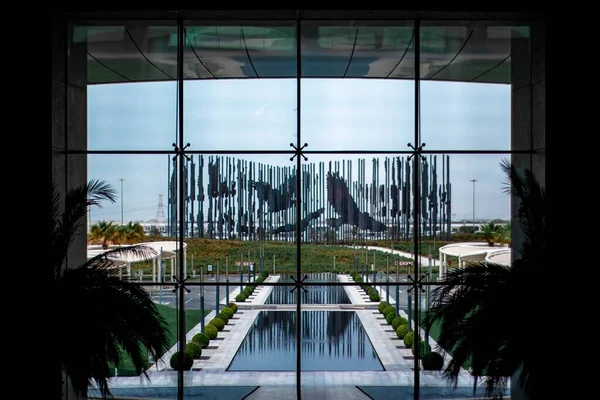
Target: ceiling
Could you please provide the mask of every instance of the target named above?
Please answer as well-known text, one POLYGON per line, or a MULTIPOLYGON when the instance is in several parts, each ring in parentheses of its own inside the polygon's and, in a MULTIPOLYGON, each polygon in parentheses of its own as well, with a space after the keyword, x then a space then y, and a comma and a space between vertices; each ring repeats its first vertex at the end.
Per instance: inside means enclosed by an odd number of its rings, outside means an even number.
MULTIPOLYGON (((411 22, 359 21, 302 21, 300 27, 300 57, 298 57, 295 21, 247 22, 243 24, 234 24, 225 20, 199 23, 187 22, 184 31, 183 74, 184 80, 213 79, 235 79, 294 78, 299 75, 304 78, 415 79, 416 40, 411 22)), ((78 47, 87 53, 87 84, 95 84, 176 80, 178 75, 177 60, 178 35, 176 23, 130 21, 119 25, 98 24, 73 27, 72 52, 78 47)), ((420 26, 419 67, 421 80, 476 82, 507 84, 511 83, 511 74, 513 39, 529 40, 528 26, 511 26, 497 22, 485 24, 480 21, 424 23, 420 26)))

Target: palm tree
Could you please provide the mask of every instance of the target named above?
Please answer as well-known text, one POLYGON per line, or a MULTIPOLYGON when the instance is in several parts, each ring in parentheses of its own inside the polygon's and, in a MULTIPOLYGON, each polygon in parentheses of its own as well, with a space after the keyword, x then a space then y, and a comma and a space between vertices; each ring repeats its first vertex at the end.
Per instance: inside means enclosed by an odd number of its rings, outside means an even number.
POLYGON ((130 221, 128 224, 120 226, 118 229, 118 236, 117 243, 122 241, 127 244, 139 243, 145 238, 145 234, 142 226, 138 223, 134 223, 130 221))
POLYGON ((498 234, 502 226, 498 225, 492 222, 487 223, 487 224, 480 226, 481 237, 487 242, 490 247, 493 247, 498 237, 498 234))
POLYGON ((112 222, 106 221, 99 221, 91 226, 90 233, 88 237, 91 243, 100 243, 103 249, 108 249, 110 245, 116 243, 118 236, 118 231, 117 227, 112 222))
POLYGON ((501 244, 506 244, 510 246, 511 240, 511 225, 510 221, 503 225, 499 225, 495 241, 501 244))
POLYGON ((531 397, 533 383, 532 372, 538 337, 534 334, 542 325, 539 317, 542 306, 539 297, 535 297, 533 288, 546 262, 545 239, 545 192, 530 169, 519 170, 505 160, 500 164, 507 177, 506 192, 519 198, 518 219, 523 239, 518 258, 509 266, 490 263, 473 263, 465 268, 450 270, 439 286, 433 290, 431 309, 422 322, 422 327, 429 330, 436 321, 440 329, 438 351, 447 351, 452 355, 452 359, 443 370, 443 375, 456 388, 461 367, 467 362, 471 362, 471 374, 485 381, 485 391, 488 396, 501 397, 510 377, 518 373, 519 377, 512 385, 519 384, 526 396, 531 397))
POLYGON ((149 258, 153 256, 153 250, 145 246, 127 246, 108 251, 87 261, 75 268, 64 267, 70 247, 78 233, 90 206, 100 206, 101 200, 115 202, 115 190, 103 181, 92 180, 88 184, 68 191, 65 198, 64 211, 60 212, 61 199, 54 184, 52 211, 53 287, 51 291, 54 296, 55 304, 50 305, 53 339, 52 346, 56 348, 56 366, 66 373, 75 392, 79 395, 85 395, 90 384, 95 383, 103 398, 111 397, 108 385, 111 367, 120 363, 124 355, 129 356, 136 369, 147 378, 146 370, 148 353, 157 361, 167 350, 169 329, 149 294, 143 287, 119 278, 117 269, 111 268, 112 264, 106 256, 127 253, 149 258))

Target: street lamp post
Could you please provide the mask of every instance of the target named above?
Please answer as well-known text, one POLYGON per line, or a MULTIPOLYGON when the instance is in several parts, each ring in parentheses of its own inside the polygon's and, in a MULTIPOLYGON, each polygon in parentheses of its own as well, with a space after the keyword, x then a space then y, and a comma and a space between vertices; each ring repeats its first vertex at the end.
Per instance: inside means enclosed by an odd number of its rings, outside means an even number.
POLYGON ((121 225, 124 225, 123 208, 123 182, 126 180, 122 178, 120 179, 121 185, 120 183, 121 193, 121 225))
POLYGON ((472 221, 473 233, 475 233, 475 183, 478 181, 475 179, 471 179, 470 182, 472 182, 473 186, 473 192, 472 211, 472 221))

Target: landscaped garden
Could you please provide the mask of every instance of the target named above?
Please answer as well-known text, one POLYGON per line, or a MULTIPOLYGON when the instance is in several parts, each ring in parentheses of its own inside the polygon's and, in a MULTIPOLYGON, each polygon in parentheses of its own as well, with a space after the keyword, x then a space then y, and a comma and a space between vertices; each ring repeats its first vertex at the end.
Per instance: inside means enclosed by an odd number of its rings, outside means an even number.
MULTIPOLYGON (((243 263, 250 261, 254 263, 258 269, 260 265, 260 243, 249 241, 185 238, 188 273, 196 276, 192 280, 199 280, 201 264, 206 274, 208 265, 212 265, 214 274, 219 264, 221 274, 225 274, 227 254, 229 261, 228 271, 229 275, 239 275, 240 271, 236 263, 241 259, 243 263)), ((365 261, 365 252, 363 247, 355 249, 347 245, 327 245, 307 244, 303 243, 301 249, 301 268, 303 273, 336 272, 354 272, 355 254, 358 258, 359 268, 365 261)), ((273 274, 273 264, 275 264, 275 273, 286 275, 296 273, 297 258, 297 248, 295 243, 289 242, 263 242, 264 268, 273 274)), ((386 272, 388 265, 391 273, 397 273, 394 266, 397 261, 405 262, 413 260, 409 257, 405 257, 375 250, 375 258, 376 270, 386 272)), ((412 254, 413 246, 412 242, 395 243, 385 242, 368 242, 369 247, 383 247, 401 251, 412 254)), ((422 257, 431 254, 436 259, 439 253, 439 248, 451 242, 432 242, 423 241, 420 245, 422 257)), ((134 272, 143 271, 145 281, 152 279, 152 261, 136 263, 133 267, 134 272)), ((368 250, 366 264, 370 267, 373 262, 373 249, 368 250)), ((407 265, 401 264, 398 272, 403 275, 410 273, 407 265)), ((242 270, 245 275, 249 272, 245 265, 242 270)))

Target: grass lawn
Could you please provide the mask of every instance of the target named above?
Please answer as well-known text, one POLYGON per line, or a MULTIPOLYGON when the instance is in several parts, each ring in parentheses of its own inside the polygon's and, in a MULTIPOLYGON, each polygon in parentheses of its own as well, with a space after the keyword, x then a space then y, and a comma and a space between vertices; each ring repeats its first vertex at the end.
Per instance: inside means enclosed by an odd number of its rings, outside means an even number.
MULTIPOLYGON (((156 305, 160 312, 166 320, 170 329, 169 340, 169 348, 175 345, 177 341, 177 316, 176 309, 165 305, 158 304, 156 305)), ((137 376, 137 374, 130 359, 127 355, 124 355, 123 360, 118 368, 118 376, 137 376)), ((200 323, 201 318, 201 314, 200 310, 186 310, 185 314, 186 316, 186 332, 187 332, 200 323)), ((213 310, 205 310, 205 314, 209 313, 213 310)), ((114 376, 114 369, 111 374, 114 376)))

